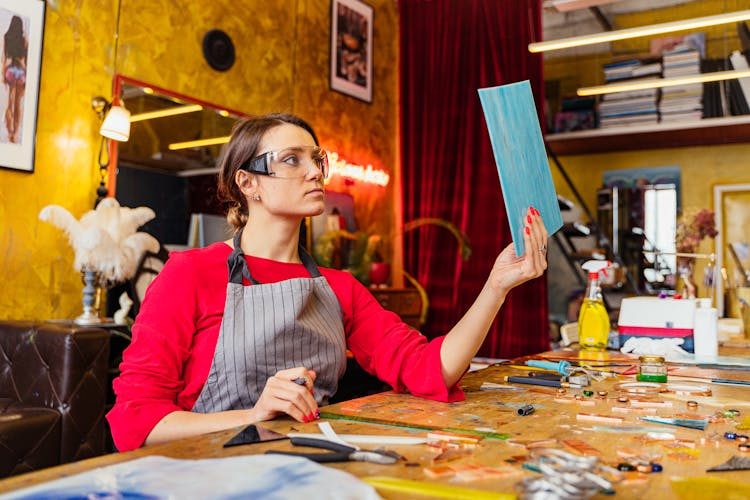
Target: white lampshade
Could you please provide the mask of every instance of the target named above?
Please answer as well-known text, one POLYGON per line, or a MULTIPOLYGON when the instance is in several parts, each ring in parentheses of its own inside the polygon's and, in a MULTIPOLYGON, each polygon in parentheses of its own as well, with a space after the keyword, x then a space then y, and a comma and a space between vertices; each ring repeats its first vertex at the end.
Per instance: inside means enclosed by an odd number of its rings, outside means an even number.
POLYGON ((118 141, 128 141, 130 130, 130 112, 124 107, 117 105, 113 105, 107 114, 100 128, 100 134, 105 137, 118 141))

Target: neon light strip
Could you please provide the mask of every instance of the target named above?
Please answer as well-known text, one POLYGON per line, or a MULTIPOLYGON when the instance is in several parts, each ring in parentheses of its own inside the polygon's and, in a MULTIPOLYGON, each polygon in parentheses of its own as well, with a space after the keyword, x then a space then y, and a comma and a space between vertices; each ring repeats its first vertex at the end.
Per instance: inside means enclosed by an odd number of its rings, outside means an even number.
POLYGON ((654 88, 660 88, 674 86, 717 81, 750 77, 750 70, 733 70, 729 71, 716 72, 680 77, 645 80, 630 83, 626 82, 597 86, 579 88, 576 93, 581 96, 590 96, 611 93, 654 88))
POLYGON ((178 106, 156 111, 142 113, 130 116, 130 123, 163 117, 171 116, 193 112, 202 110, 203 106, 195 104, 197 105, 178 106))
POLYGON ((335 175, 360 181, 379 185, 384 187, 388 185, 391 176, 385 171, 380 169, 376 169, 369 165, 365 167, 349 163, 345 160, 339 157, 338 153, 334 152, 329 152, 329 165, 330 175, 335 175))
POLYGON ((219 137, 197 140, 184 142, 172 143, 168 145, 168 150, 174 150, 185 149, 195 147, 223 144, 229 142, 231 136, 225 136, 223 137, 219 137))
POLYGON ((646 36, 650 36, 679 31, 696 29, 716 25, 740 22, 750 19, 750 10, 734 12, 683 20, 626 29, 541 42, 530 43, 527 50, 534 53, 595 44, 646 36))

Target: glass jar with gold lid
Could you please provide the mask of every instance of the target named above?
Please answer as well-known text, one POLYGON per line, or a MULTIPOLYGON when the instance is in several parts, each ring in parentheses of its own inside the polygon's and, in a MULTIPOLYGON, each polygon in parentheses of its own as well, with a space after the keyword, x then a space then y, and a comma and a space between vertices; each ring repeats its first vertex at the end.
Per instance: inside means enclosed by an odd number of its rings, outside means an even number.
POLYGON ((664 357, 649 355, 647 356, 640 356, 639 359, 640 362, 636 380, 644 382, 648 382, 667 383, 667 368, 664 357))

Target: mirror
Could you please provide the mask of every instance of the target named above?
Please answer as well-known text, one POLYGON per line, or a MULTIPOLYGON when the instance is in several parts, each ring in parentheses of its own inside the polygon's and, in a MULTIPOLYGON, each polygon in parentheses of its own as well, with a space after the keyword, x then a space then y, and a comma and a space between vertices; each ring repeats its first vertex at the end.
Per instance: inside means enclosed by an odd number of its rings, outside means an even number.
POLYGON ((118 160, 135 167, 184 176, 202 175, 213 173, 223 145, 222 138, 230 135, 232 126, 241 114, 140 82, 122 77, 120 94, 125 107, 131 112, 131 131, 129 140, 118 144, 118 160), (199 144, 204 140, 208 144, 199 144))
POLYGON ((234 124, 244 114, 118 75, 115 80, 115 95, 121 96, 122 103, 131 113, 131 128, 129 141, 112 144, 112 168, 116 168, 114 175, 110 174, 110 186, 114 186, 114 193, 123 206, 148 206, 156 211, 156 218, 144 226, 145 230, 157 238, 163 245, 174 249, 209 244, 214 240, 223 239, 228 227, 223 219, 224 209, 216 198, 216 179, 217 167, 223 145, 228 139, 234 124))

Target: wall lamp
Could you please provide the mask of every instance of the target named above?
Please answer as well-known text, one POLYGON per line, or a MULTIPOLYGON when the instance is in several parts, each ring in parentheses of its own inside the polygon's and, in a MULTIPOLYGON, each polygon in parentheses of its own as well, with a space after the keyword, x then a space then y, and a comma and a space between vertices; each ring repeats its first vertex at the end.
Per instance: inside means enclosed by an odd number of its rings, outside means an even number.
POLYGON ((96 96, 92 98, 91 104, 92 108, 102 122, 99 132, 101 136, 100 145, 98 156, 98 161, 100 177, 100 182, 97 188, 97 197, 95 206, 108 195, 108 190, 105 182, 108 172, 108 167, 110 162, 109 141, 106 139, 111 139, 122 142, 128 140, 130 131, 130 112, 120 105, 116 97, 111 103, 105 98, 101 96, 96 96))
POLYGON ((122 142, 129 140, 130 128, 130 112, 125 108, 119 104, 119 100, 116 96, 112 102, 107 101, 103 96, 97 96, 92 99, 92 108, 103 121, 100 128, 100 134, 104 137, 122 142))
POLYGON ((530 52, 535 53, 609 42, 639 37, 656 35, 680 31, 697 29, 711 26, 745 21, 750 19, 750 10, 740 11, 658 24, 579 36, 562 39, 531 43, 527 46, 530 52))

